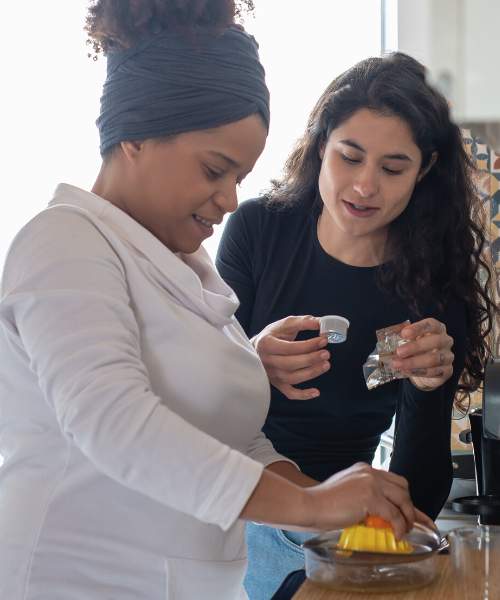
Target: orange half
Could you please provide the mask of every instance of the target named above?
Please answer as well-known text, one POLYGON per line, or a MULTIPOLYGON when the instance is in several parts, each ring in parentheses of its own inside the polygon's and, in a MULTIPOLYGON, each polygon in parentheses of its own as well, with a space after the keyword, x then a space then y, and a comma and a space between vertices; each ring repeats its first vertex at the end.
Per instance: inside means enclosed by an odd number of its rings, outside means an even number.
POLYGON ((407 540, 401 540, 397 541, 390 523, 379 517, 375 516, 368 516, 365 520, 365 524, 360 524, 344 529, 341 534, 338 545, 342 550, 408 554, 414 550, 412 546, 407 540))

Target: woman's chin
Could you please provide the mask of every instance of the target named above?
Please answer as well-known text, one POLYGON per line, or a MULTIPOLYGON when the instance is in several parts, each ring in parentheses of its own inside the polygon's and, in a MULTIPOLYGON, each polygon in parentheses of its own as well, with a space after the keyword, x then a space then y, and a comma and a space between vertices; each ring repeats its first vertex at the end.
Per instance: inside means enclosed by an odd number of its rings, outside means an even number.
POLYGON ((179 252, 183 254, 190 254, 194 253, 199 250, 204 240, 196 239, 198 240, 182 240, 177 246, 177 250, 174 252, 179 252))

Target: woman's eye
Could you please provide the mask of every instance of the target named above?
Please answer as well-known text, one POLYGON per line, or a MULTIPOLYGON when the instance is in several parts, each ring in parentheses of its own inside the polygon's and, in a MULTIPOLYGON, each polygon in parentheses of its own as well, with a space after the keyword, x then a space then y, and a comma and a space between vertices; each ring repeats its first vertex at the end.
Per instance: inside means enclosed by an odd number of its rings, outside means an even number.
POLYGON ((388 174, 391 175, 399 175, 403 172, 402 170, 392 169, 388 167, 383 167, 384 171, 388 174))
POLYGON ((206 165, 204 167, 205 172, 207 176, 210 180, 216 180, 222 177, 223 176, 223 172, 214 169, 206 165))
POLYGON ((362 161, 360 159, 354 158, 344 154, 341 154, 342 159, 346 162, 350 164, 358 164, 362 161))

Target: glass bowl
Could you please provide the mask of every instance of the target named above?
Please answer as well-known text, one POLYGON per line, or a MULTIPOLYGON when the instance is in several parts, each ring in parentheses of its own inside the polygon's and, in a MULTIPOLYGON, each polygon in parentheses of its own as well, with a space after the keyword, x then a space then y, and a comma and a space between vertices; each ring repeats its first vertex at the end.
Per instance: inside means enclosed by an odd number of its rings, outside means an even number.
POLYGON ((438 568, 437 553, 448 545, 446 540, 441 538, 438 532, 416 523, 414 527, 404 538, 413 545, 413 552, 409 554, 396 554, 342 550, 337 546, 342 530, 333 530, 312 538, 304 543, 305 563, 306 574, 309 579, 320 585, 339 591, 375 593, 406 591, 426 586, 438 576, 438 568))

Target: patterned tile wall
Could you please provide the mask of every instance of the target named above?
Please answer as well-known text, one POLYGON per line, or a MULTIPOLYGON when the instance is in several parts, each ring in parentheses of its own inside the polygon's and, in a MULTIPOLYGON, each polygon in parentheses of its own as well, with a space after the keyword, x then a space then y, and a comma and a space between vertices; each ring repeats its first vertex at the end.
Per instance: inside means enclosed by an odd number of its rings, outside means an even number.
MULTIPOLYGON (((478 138, 472 135, 470 129, 462 129, 466 151, 472 159, 477 171, 475 176, 478 192, 483 202, 484 214, 484 226, 488 243, 487 256, 492 268, 493 278, 492 287, 497 303, 500 299, 500 287, 499 283, 500 265, 500 157, 478 138)), ((452 422, 451 446, 454 451, 471 452, 471 446, 463 444, 458 437, 460 431, 469 427, 468 419, 460 418, 452 422)), ((500 356, 500 323, 497 317, 495 324, 493 336, 493 348, 496 356, 500 356)), ((480 389, 471 399, 471 407, 480 406, 482 399, 482 393, 480 389)))
MULTIPOLYGON (((500 302, 500 282, 499 278, 500 272, 500 157, 490 148, 478 138, 471 134, 470 130, 464 128, 463 133, 465 146, 477 169, 476 178, 476 183, 479 194, 484 204, 484 226, 488 243, 487 256, 491 266, 493 275, 492 287, 496 301, 500 302)), ((496 317, 493 336, 493 347, 495 356, 500 356, 500 320, 496 317)))

